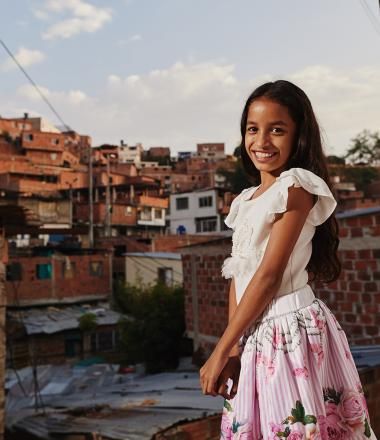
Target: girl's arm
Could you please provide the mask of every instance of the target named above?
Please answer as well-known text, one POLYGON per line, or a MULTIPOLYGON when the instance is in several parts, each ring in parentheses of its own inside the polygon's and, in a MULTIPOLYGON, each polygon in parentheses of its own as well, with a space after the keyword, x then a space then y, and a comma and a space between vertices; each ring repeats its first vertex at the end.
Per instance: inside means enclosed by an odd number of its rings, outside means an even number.
POLYGON ((287 211, 274 222, 262 262, 247 287, 226 329, 210 357, 200 371, 202 389, 204 394, 216 395, 215 383, 228 359, 229 354, 244 332, 261 314, 278 291, 281 284, 283 274, 288 262, 289 258, 298 239, 309 212, 313 205, 312 195, 302 188, 290 187, 288 196, 287 211))
MULTIPOLYGON (((230 286, 229 293, 229 305, 228 322, 231 322, 237 308, 236 293, 234 278, 233 276, 232 279, 230 286)), ((239 346, 237 342, 232 348, 229 353, 229 357, 238 356, 239 356, 239 346)))

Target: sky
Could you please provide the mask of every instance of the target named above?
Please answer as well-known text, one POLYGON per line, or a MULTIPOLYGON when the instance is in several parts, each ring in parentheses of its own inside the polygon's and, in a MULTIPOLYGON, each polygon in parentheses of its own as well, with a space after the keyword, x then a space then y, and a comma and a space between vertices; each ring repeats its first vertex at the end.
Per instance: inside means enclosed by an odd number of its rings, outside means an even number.
MULTIPOLYGON (((303 88, 310 98, 322 128, 326 154, 343 155, 350 145, 351 139, 364 129, 376 131, 380 128, 380 19, 378 0, 123 0, 17 0, 3 5, 0 21, 0 37, 53 105, 65 123, 77 132, 92 136, 94 146, 104 143, 119 144, 121 140, 130 145, 141 142, 146 149, 152 146, 170 146, 173 154, 179 151, 195 151, 197 142, 225 142, 227 153, 232 153, 239 140, 239 121, 246 98, 255 87, 269 80, 288 79, 303 88)), ((62 125, 0 45, 0 115, 5 118, 20 117, 26 112, 31 116, 42 116, 56 125, 62 125)))

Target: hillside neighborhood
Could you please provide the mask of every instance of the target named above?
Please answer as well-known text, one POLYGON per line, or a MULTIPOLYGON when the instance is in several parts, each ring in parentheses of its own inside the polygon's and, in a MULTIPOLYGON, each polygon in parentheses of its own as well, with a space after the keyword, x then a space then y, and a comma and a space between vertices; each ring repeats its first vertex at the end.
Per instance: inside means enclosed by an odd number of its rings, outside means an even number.
MULTIPOLYGON (((224 222, 234 198, 243 187, 254 185, 240 176, 240 158, 238 149, 228 155, 224 142, 198 143, 192 151, 181 151, 173 155, 169 146, 146 146, 121 140, 119 144, 94 146, 90 135, 60 130, 44 119, 26 114, 0 118, 0 258, 0 322, 3 329, 0 360, 1 396, 0 430, 21 439, 56 439, 218 438, 219 413, 223 402, 201 395, 197 370, 224 330, 228 317, 228 282, 221 277, 220 268, 231 249, 231 232, 224 222), (156 369, 149 362, 146 352, 167 353, 152 338, 162 324, 150 328, 151 345, 132 341, 131 333, 137 331, 133 323, 153 315, 137 297, 145 298, 147 290, 173 293, 169 308, 180 311, 181 322, 167 330, 179 348, 177 358, 156 369), (205 437, 190 436, 198 430, 205 437)), ((365 388, 374 431, 380 436, 380 232, 380 162, 358 156, 353 160, 328 156, 331 181, 338 204, 336 212, 340 230, 340 253, 343 269, 340 279, 328 285, 314 283, 315 292, 333 311, 346 332, 365 388)))

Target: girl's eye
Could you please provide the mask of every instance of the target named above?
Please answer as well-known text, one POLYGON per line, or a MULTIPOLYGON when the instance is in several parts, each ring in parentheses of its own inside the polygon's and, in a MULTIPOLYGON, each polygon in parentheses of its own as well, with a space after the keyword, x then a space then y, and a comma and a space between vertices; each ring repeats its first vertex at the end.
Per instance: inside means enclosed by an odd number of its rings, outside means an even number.
POLYGON ((257 128, 255 127, 248 127, 247 130, 249 133, 255 133, 257 132, 257 128))
POLYGON ((279 127, 273 127, 272 129, 273 133, 278 134, 279 134, 283 133, 283 129, 279 127))

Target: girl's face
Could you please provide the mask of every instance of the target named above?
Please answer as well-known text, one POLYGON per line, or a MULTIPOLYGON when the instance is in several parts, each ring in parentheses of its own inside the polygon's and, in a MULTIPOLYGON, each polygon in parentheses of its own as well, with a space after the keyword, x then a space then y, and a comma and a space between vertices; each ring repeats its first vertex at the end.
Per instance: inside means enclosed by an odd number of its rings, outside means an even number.
POLYGON ((296 130, 296 125, 289 113, 286 107, 276 102, 264 97, 256 99, 252 102, 249 108, 246 127, 245 140, 245 147, 248 155, 256 168, 260 171, 267 172, 277 177, 285 168, 292 151, 294 143, 296 130))

